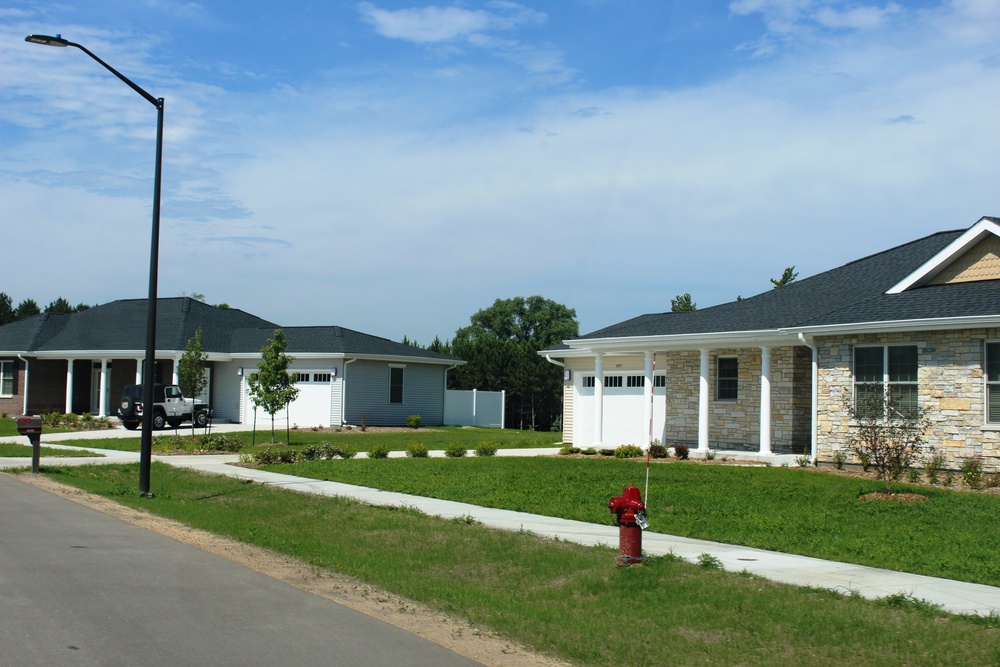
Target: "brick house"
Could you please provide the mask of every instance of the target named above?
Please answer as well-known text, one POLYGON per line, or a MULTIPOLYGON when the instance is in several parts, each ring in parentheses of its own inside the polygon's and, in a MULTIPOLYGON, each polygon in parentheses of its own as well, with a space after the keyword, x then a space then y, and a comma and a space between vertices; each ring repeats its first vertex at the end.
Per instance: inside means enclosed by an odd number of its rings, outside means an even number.
MULTIPOLYGON (((125 385, 142 383, 147 304, 146 299, 118 300, 72 314, 45 313, 0 327, 0 412, 8 414, 60 412, 114 415, 125 385)), ((288 354, 294 358, 290 370, 297 373, 299 396, 280 417, 300 426, 334 426, 364 422, 370 425, 405 425, 407 416, 419 413, 425 425, 443 424, 447 370, 464 361, 338 326, 311 327, 280 327, 289 341, 288 354)), ((212 405, 216 420, 244 423, 271 418, 261 410, 256 412, 249 398, 249 377, 261 358, 260 350, 279 326, 242 310, 211 306, 187 297, 158 299, 156 368, 155 382, 176 383, 178 364, 191 337, 201 328, 203 348, 208 356, 209 386, 202 398, 212 405)))
POLYGON ((926 441, 953 464, 980 454, 990 469, 1000 469, 1000 218, 984 217, 968 229, 933 234, 753 297, 691 312, 647 314, 601 329, 540 353, 565 368, 563 440, 580 447, 643 444, 655 438, 668 445, 685 444, 702 454, 708 450, 753 451, 764 457, 777 453, 803 453, 823 463, 845 447, 852 425, 850 403, 867 392, 890 392, 902 409, 925 408, 931 421, 926 441))

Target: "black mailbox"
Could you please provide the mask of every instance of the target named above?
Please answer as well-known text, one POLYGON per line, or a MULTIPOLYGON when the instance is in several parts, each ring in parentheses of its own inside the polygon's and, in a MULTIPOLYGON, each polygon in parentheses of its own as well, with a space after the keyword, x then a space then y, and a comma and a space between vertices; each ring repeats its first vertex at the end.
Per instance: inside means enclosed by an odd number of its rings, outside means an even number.
POLYGON ((42 430, 42 426, 41 417, 37 415, 32 416, 16 416, 16 426, 19 434, 24 435, 41 434, 42 430))
POLYGON ((16 426, 20 435, 27 436, 32 446, 32 472, 36 474, 39 472, 40 460, 40 439, 42 431, 42 422, 40 415, 22 415, 15 418, 16 426))

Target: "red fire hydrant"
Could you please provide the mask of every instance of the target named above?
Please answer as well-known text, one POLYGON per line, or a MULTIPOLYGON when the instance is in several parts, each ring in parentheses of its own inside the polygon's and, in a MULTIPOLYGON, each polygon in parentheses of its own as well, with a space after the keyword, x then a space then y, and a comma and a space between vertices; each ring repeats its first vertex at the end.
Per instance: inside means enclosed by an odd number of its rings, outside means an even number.
POLYGON ((615 516, 616 522, 620 528, 620 552, 616 561, 621 565, 629 565, 642 561, 642 530, 648 525, 645 516, 645 505, 642 501, 639 489, 631 484, 623 490, 621 497, 612 497, 607 505, 615 516))

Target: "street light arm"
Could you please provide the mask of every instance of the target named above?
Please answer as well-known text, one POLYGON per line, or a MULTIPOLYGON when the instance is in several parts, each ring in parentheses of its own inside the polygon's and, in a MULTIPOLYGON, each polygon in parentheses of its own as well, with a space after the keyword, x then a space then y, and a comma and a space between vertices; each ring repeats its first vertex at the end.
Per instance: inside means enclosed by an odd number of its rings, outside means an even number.
POLYGON ((54 37, 43 35, 30 35, 25 38, 26 42, 52 46, 63 47, 71 46, 79 49, 96 61, 149 102, 159 109, 163 106, 163 98, 156 99, 150 94, 85 47, 81 45, 62 38, 58 35, 54 37))

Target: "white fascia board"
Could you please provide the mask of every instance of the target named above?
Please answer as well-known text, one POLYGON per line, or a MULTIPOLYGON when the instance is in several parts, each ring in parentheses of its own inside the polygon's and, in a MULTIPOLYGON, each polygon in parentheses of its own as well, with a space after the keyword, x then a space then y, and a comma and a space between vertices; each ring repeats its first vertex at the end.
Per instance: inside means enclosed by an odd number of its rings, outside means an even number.
POLYGON ((418 363, 444 365, 450 366, 463 365, 468 362, 456 359, 439 359, 415 356, 393 355, 376 355, 350 354, 352 355, 342 355, 354 359, 362 360, 383 361, 389 363, 409 363, 414 364, 418 363))
MULTIPOLYGON (((60 360, 71 359, 133 359, 145 357, 145 349, 141 350, 55 350, 36 351, 21 353, 39 359, 56 359, 60 360)), ((161 360, 168 360, 184 355, 184 350, 157 350, 154 355, 161 360)), ((208 352, 208 361, 230 361, 232 357, 228 354, 208 352)))
POLYGON ((915 320, 850 323, 838 325, 822 325, 811 327, 806 327, 786 330, 789 335, 796 335, 800 333, 805 336, 813 337, 825 335, 925 331, 993 327, 1000 327, 1000 316, 995 315, 948 318, 930 318, 915 320))
POLYGON ((795 336, 797 332, 774 330, 758 331, 718 332, 699 334, 684 334, 663 336, 630 337, 570 340, 564 343, 583 354, 573 356, 587 356, 597 352, 608 354, 639 354, 648 351, 658 351, 712 349, 732 347, 750 347, 799 345, 800 343, 795 336))
POLYGON ((977 243, 989 233, 1000 236, 1000 226, 990 219, 984 217, 959 237, 898 283, 888 290, 886 294, 897 294, 929 280, 952 261, 977 243))

